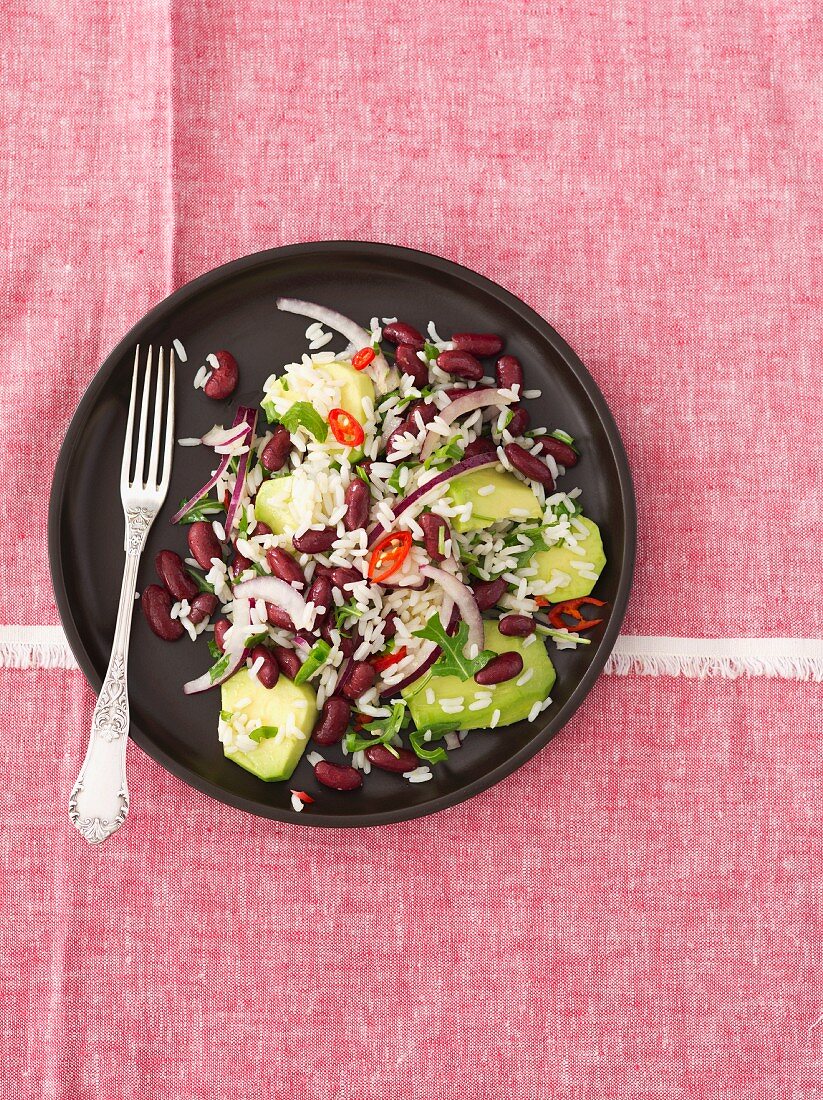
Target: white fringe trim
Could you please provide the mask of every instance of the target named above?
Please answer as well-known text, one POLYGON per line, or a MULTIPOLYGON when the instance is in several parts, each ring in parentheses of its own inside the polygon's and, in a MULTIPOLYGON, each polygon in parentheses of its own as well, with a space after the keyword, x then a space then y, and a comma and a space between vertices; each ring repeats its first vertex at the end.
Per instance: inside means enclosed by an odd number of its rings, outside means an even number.
MULTIPOLYGON (((605 668, 606 673, 618 675, 681 676, 693 678, 757 676, 823 682, 823 639, 734 638, 714 639, 677 638, 626 635, 619 637, 605 668)), ((77 664, 60 626, 0 626, 0 667, 23 669, 77 669, 77 664)))

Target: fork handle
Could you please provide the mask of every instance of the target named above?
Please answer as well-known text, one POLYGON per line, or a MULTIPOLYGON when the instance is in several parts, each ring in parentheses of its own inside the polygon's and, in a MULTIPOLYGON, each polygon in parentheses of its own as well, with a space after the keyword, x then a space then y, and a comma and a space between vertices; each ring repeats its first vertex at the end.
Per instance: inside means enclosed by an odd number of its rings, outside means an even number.
POLYGON ((129 641, 138 569, 142 547, 133 549, 131 541, 127 551, 113 646, 106 674, 94 709, 88 745, 84 760, 69 800, 69 816, 72 823, 90 844, 100 843, 113 834, 126 820, 129 804, 125 764, 129 725, 129 707, 127 685, 127 666, 129 641))

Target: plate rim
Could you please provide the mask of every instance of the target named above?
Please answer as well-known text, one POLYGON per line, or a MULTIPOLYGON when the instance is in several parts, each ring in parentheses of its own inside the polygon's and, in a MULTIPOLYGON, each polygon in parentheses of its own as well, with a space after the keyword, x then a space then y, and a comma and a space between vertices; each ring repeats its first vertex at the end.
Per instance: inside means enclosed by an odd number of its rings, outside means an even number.
POLYGON ((192 279, 157 303, 131 327, 98 367, 72 415, 57 458, 49 498, 47 534, 49 566, 58 613, 70 647, 88 683, 97 695, 102 681, 86 649, 68 599, 60 544, 61 522, 69 465, 99 394, 121 360, 143 332, 171 310, 214 285, 250 270, 319 250, 331 256, 357 249, 398 261, 412 259, 443 274, 455 274, 501 302, 528 323, 550 344, 585 390, 604 431, 616 465, 624 521, 623 564, 609 621, 596 653, 564 705, 562 723, 556 725, 559 714, 549 719, 522 748, 480 777, 421 806, 354 814, 330 814, 321 819, 296 813, 291 809, 267 805, 227 790, 187 769, 131 722, 129 738, 170 773, 192 787, 222 803, 259 817, 308 828, 372 828, 425 817, 465 802, 507 778, 541 751, 571 720, 598 679, 612 651, 624 619, 634 577, 637 536, 637 512, 632 476, 620 431, 602 391, 573 348, 539 313, 505 287, 461 264, 425 251, 382 242, 339 239, 300 242, 257 251, 228 261, 192 279))

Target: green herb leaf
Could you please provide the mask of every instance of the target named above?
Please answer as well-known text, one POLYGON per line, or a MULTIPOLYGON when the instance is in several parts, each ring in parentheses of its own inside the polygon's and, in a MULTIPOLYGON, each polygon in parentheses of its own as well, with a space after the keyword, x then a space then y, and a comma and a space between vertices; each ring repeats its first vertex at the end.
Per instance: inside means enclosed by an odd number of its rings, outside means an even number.
POLYGON ((368 472, 360 466, 358 465, 354 467, 354 471, 359 478, 367 485, 370 484, 368 472))
POLYGON ((476 657, 470 658, 465 655, 468 639, 468 627, 465 621, 461 621, 454 636, 448 635, 440 620, 439 614, 435 613, 428 621, 423 630, 416 632, 412 635, 435 642, 443 652, 431 669, 434 676, 454 675, 463 680, 468 680, 497 655, 492 650, 482 650, 476 657))
POLYGON ((439 349, 434 345, 428 341, 424 341, 424 350, 427 360, 431 361, 437 359, 440 353, 439 349))
MULTIPOLYGON (((213 499, 206 497, 196 503, 189 509, 185 512, 178 522, 183 525, 193 524, 206 518, 220 513, 225 510, 220 503, 213 499)), ((181 508, 187 503, 184 498, 180 503, 181 508)))
POLYGON ((347 619, 359 619, 364 614, 363 610, 359 608, 356 599, 352 598, 349 602, 340 607, 336 607, 334 611, 334 616, 336 627, 340 630, 347 619))
POLYGON ((328 659, 331 649, 329 643, 319 638, 309 652, 299 671, 294 678, 294 683, 298 685, 307 681, 328 659))
POLYGON ((225 722, 230 722, 233 717, 233 712, 225 710, 220 710, 220 719, 225 722))
POLYGON ((211 657, 216 660, 221 656, 221 652, 216 642, 212 637, 208 641, 208 647, 211 657))
POLYGON ((409 736, 410 745, 417 756, 421 759, 431 763, 437 763, 441 762, 447 758, 447 751, 439 745, 429 749, 428 744, 424 740, 424 731, 415 730, 409 736))
POLYGON ((216 662, 209 671, 210 682, 213 684, 226 670, 229 664, 231 658, 231 654, 225 653, 216 662))
POLYGON ((405 468, 412 469, 412 463, 399 463, 386 484, 394 493, 399 493, 401 489, 400 482, 401 471, 405 468))
POLYGON ((454 462, 459 461, 463 456, 464 450, 461 439, 453 439, 443 445, 434 451, 424 462, 424 468, 427 470, 443 462, 454 462))
POLYGON ((267 726, 262 726, 249 733, 249 737, 254 741, 258 743, 262 741, 276 736, 279 731, 277 727, 267 726))
POLYGON ((517 554, 517 565, 515 571, 524 568, 536 553, 548 549, 541 528, 516 528, 512 537, 512 544, 516 546, 521 545, 518 541, 518 536, 523 536, 529 539, 531 545, 517 554))
POLYGON ((328 434, 328 426, 317 411, 309 402, 299 401, 293 405, 280 417, 280 421, 291 434, 303 427, 319 442, 325 442, 328 434))
POLYGON ((263 631, 249 637, 246 641, 246 648, 251 649, 258 645, 267 641, 269 636, 267 631, 263 631))
POLYGON ((187 571, 196 584, 200 592, 214 594, 214 587, 210 583, 206 581, 204 575, 191 567, 187 566, 187 571))
POLYGON ((403 701, 393 705, 391 714, 385 718, 377 719, 363 727, 369 736, 364 737, 354 733, 347 734, 346 741, 346 747, 351 752, 362 751, 380 744, 386 746, 390 751, 394 751, 389 743, 400 730, 404 723, 406 715, 406 705, 403 701))
POLYGON ((574 442, 574 438, 568 433, 560 429, 556 429, 550 433, 550 436, 566 444, 578 453, 577 449, 573 446, 574 442))

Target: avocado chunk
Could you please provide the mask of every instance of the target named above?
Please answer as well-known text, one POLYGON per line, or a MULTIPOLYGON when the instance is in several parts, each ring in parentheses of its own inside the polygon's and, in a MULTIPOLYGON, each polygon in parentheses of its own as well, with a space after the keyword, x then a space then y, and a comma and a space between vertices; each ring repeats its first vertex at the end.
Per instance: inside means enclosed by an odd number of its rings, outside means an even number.
MULTIPOLYGON (((340 391, 339 406, 356 418, 361 425, 365 425, 366 419, 363 400, 368 399, 375 403, 375 389, 371 378, 363 371, 359 371, 346 362, 332 362, 324 364, 315 364, 314 370, 340 391)), ((305 396, 289 388, 288 377, 277 378, 267 389, 261 405, 270 421, 278 420, 285 411, 298 401, 305 400, 305 396)), ((333 449, 345 451, 354 462, 363 457, 363 448, 352 448, 337 443, 330 432, 327 441, 333 449)))
POLYGON ((286 780, 290 778, 305 749, 318 715, 315 691, 306 684, 296 685, 282 674, 273 688, 266 688, 243 667, 222 685, 222 709, 225 715, 241 715, 246 719, 249 735, 255 740, 254 733, 260 730, 260 738, 255 748, 244 751, 232 744, 224 744, 224 752, 227 757, 262 780, 270 782, 286 780), (293 734, 279 739, 272 735, 274 730, 282 730, 287 717, 293 734))
POLYGON ((298 525, 291 507, 294 480, 292 476, 283 476, 263 482, 258 491, 255 501, 255 517, 260 522, 266 523, 274 534, 280 535, 293 532, 298 525))
POLYGON ((480 686, 474 679, 463 681, 455 676, 440 677, 429 674, 402 691, 415 725, 420 731, 431 730, 436 735, 458 729, 489 729, 495 710, 501 712, 497 726, 511 725, 527 717, 535 703, 548 697, 556 679, 555 670, 541 638, 534 636, 530 643, 528 638, 501 636, 496 622, 487 619, 484 623, 485 647, 497 653, 516 650, 523 658, 523 672, 514 679, 489 687, 480 686), (463 699, 463 710, 456 714, 444 711, 440 699, 463 699), (484 693, 491 694, 491 702, 481 709, 468 710, 479 694, 482 698, 484 693), (518 684, 529 671, 533 672, 525 684, 518 684))
POLYGON ((585 596, 591 593, 606 563, 599 527, 591 520, 581 515, 575 519, 585 527, 587 534, 578 538, 578 546, 585 551, 583 556, 574 552, 565 545, 557 545, 535 554, 531 564, 537 568, 537 578, 549 583, 556 570, 570 577, 568 582, 548 595, 547 599, 554 603, 585 596), (596 579, 582 575, 579 570, 584 564, 587 572, 597 573, 596 579))
POLYGON ((542 508, 536 496, 530 487, 510 473, 490 466, 474 470, 454 478, 449 482, 447 495, 454 506, 472 503, 472 513, 468 520, 454 519, 450 521, 458 531, 463 532, 485 528, 492 523, 503 520, 523 521, 542 518, 542 508), (493 492, 489 493, 478 492, 492 485, 493 492))

